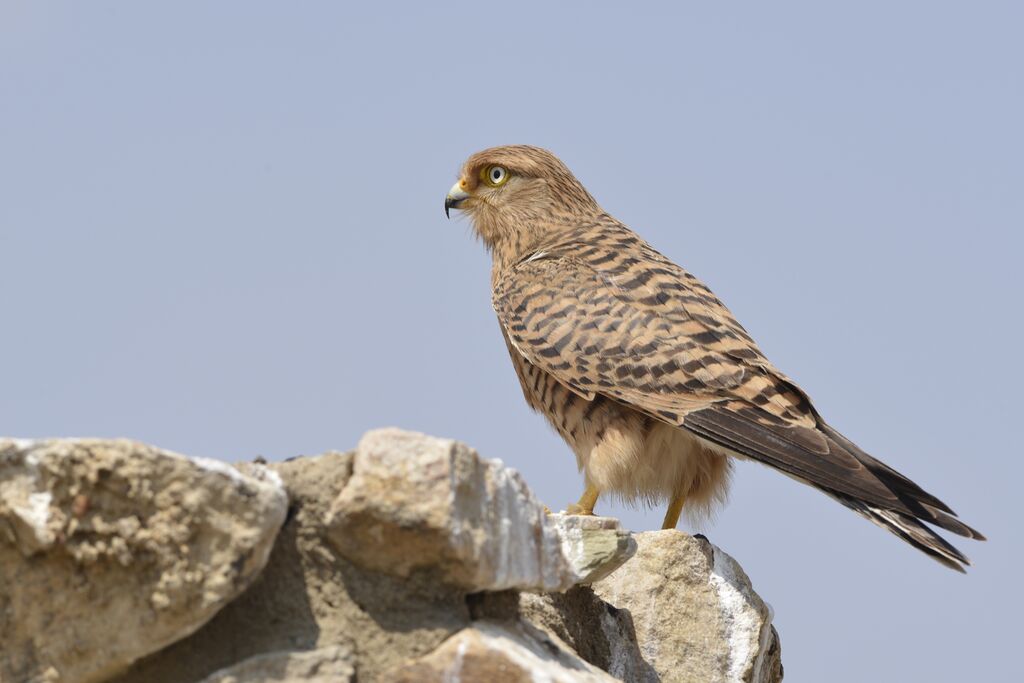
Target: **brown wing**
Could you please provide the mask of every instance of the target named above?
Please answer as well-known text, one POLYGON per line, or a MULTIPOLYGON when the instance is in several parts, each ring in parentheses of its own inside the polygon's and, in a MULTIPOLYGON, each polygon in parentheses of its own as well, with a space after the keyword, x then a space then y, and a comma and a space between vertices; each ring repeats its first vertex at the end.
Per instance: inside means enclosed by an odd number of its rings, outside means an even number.
POLYGON ((824 490, 871 505, 922 518, 961 534, 964 526, 947 514, 948 508, 916 487, 914 492, 903 495, 885 482, 886 472, 857 456, 860 451, 834 433, 827 432, 806 396, 769 363, 724 306, 699 282, 657 254, 609 258, 581 244, 538 253, 514 266, 496 282, 492 302, 509 341, 525 358, 586 399, 602 393, 662 421, 680 426, 735 453, 756 459, 824 490), (602 261, 602 268, 587 261, 602 261))
POLYGON ((497 283, 493 296, 494 309, 511 343, 524 357, 554 375, 558 380, 585 398, 592 398, 596 392, 626 402, 662 420, 679 424, 686 414, 728 394, 720 393, 742 384, 748 371, 742 365, 700 343, 705 326, 699 323, 688 325, 674 322, 626 294, 606 277, 571 257, 535 257, 517 265, 497 283))

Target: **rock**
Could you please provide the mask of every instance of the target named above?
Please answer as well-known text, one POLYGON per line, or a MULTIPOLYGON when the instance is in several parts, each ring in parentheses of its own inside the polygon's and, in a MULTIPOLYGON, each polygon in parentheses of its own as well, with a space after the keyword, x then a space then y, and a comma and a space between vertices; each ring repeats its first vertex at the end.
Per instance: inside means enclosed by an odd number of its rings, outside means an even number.
POLYGON ((436 651, 387 673, 380 679, 382 683, 443 683, 463 681, 523 682, 542 681, 553 683, 611 683, 617 679, 583 661, 562 643, 542 631, 522 623, 512 625, 478 620, 471 628, 464 629, 446 641, 436 651))
POLYGON ((458 442, 394 429, 371 431, 362 438, 355 455, 352 478, 332 506, 327 520, 331 543, 344 556, 365 569, 406 577, 418 570, 430 570, 440 580, 468 591, 510 589, 558 592, 608 574, 629 558, 636 546, 614 519, 548 516, 518 473, 497 461, 481 459, 475 451, 458 442))
POLYGON ((524 621, 547 632, 569 646, 584 660, 618 679, 635 683, 657 683, 659 679, 653 668, 644 660, 639 648, 631 616, 627 610, 618 609, 600 599, 589 586, 577 586, 563 593, 538 594, 509 591, 498 593, 483 593, 470 596, 470 606, 472 618, 507 621, 524 621))
POLYGON ((0 442, 0 682, 213 683, 476 680, 491 681, 734 681, 773 683, 782 679, 779 646, 769 612, 735 562, 712 544, 672 531, 628 535, 611 519, 546 514, 518 474, 458 443, 395 430, 368 433, 356 452, 296 458, 282 463, 226 465, 191 459, 128 441, 0 442))
POLYGON ((235 665, 217 672, 204 679, 201 683, 347 683, 355 681, 354 655, 349 648, 334 646, 311 651, 293 652, 277 652, 255 656, 235 665))
POLYGON ((630 612, 640 651, 662 681, 700 681, 710 683, 774 683, 783 677, 777 637, 771 625, 772 610, 753 590, 747 576, 730 556, 709 543, 674 530, 637 533, 638 550, 626 569, 593 584, 594 592, 611 605, 630 612))
POLYGON ((465 592, 418 574, 407 579, 364 570, 338 554, 327 541, 325 521, 331 503, 347 485, 352 472, 353 454, 333 452, 269 465, 281 476, 289 495, 290 511, 265 569, 252 586, 193 635, 139 662, 117 679, 115 683, 192 683, 235 663, 267 653, 313 650, 339 645, 357 654, 358 680, 374 682, 381 673, 409 659, 429 653, 447 638, 471 623, 465 592))
POLYGON ((607 576, 624 564, 636 551, 636 543, 630 532, 623 530, 617 519, 608 517, 569 515, 560 513, 547 515, 545 522, 553 526, 561 539, 561 550, 572 571, 573 585, 590 584, 607 576))
POLYGON ((251 583, 265 564, 287 508, 286 492, 276 473, 254 466, 247 476, 220 462, 188 458, 131 441, 71 440, 26 441, 0 440, 0 623, 0 681, 102 681, 136 660, 194 632, 251 583))

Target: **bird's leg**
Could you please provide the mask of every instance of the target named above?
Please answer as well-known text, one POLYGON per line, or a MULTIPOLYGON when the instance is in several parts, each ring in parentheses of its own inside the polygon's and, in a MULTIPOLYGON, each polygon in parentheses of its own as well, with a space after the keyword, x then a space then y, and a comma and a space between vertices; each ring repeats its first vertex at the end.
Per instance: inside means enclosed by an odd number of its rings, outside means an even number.
POLYGON ((681 494, 677 494, 672 499, 666 512, 663 523, 662 529, 675 529, 677 524, 686 498, 681 494))
POLYGON ((588 484, 584 492, 577 503, 569 505, 566 512, 571 515, 594 515, 593 509, 600 495, 598 490, 592 485, 588 484))

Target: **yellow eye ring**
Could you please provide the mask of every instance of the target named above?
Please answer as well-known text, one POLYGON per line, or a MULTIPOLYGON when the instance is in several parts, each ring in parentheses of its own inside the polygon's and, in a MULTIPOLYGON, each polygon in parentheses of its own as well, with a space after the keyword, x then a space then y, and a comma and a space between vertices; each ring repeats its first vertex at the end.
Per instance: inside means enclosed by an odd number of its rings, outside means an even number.
POLYGON ((480 174, 480 180, 491 187, 499 187, 508 181, 510 174, 506 168, 496 165, 490 165, 481 169, 480 174))

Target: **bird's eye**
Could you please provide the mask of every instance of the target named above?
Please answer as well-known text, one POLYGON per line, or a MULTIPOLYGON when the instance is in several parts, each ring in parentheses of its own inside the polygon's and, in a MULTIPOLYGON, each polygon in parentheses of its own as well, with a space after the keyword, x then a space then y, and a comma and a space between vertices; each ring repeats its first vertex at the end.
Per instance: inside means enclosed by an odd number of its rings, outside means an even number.
POLYGON ((492 165, 482 169, 481 176, 482 180, 492 187, 499 187, 507 181, 509 174, 505 168, 497 165, 492 165))

